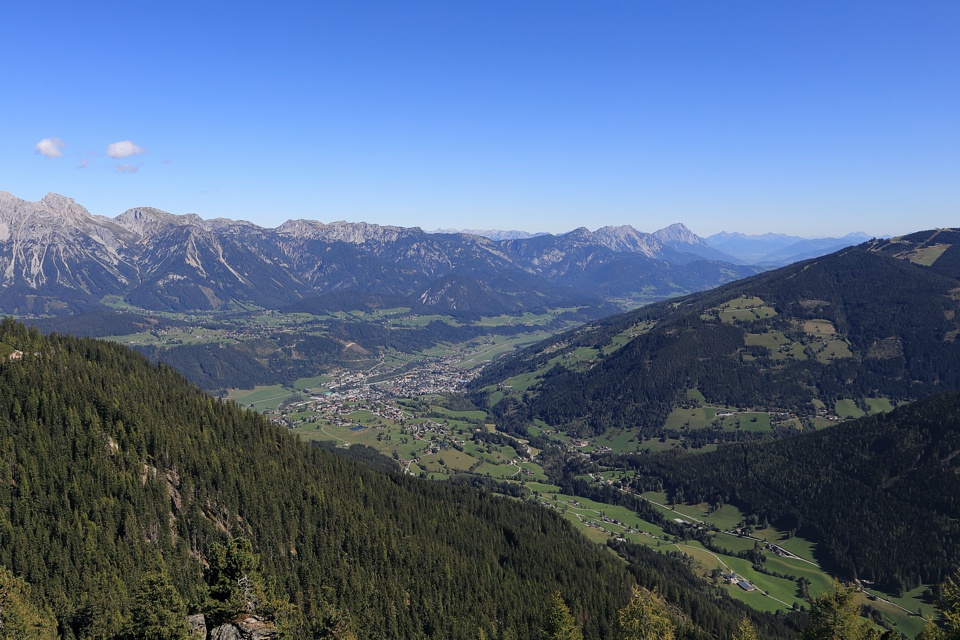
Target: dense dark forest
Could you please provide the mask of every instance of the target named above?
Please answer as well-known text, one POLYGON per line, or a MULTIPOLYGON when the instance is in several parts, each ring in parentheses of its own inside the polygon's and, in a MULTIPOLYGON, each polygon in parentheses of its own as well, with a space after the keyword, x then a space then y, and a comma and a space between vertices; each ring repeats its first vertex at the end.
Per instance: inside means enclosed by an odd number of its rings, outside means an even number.
POLYGON ((818 541, 817 553, 825 566, 840 576, 876 581, 890 590, 906 590, 922 583, 939 582, 960 563, 960 488, 957 454, 960 450, 960 393, 949 391, 885 413, 814 433, 769 442, 726 445, 713 453, 615 456, 606 461, 635 470, 634 486, 639 489, 664 488, 674 500, 720 504, 730 502, 788 531, 792 530, 818 541))
POLYGON ((215 544, 237 536, 248 537, 261 557, 263 570, 308 620, 318 621, 329 607, 342 612, 365 637, 473 637, 482 629, 491 637, 529 637, 539 627, 542 603, 557 588, 576 606, 590 637, 607 637, 616 612, 628 595, 629 576, 620 562, 584 540, 561 518, 529 505, 471 490, 384 474, 301 443, 258 416, 200 394, 169 368, 154 368, 131 351, 108 343, 39 334, 7 320, 0 328, 0 341, 22 352, 24 358, 0 364, 0 564, 27 582, 53 610, 63 637, 120 637, 132 603, 131 596, 150 568, 161 567, 193 610, 203 610, 204 594, 200 559, 209 559, 215 544))

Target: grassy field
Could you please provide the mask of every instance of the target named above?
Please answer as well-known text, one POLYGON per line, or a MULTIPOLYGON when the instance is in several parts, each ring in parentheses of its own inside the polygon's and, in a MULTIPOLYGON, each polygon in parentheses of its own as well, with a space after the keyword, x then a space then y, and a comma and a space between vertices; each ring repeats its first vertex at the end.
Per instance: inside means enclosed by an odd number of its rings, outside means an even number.
MULTIPOLYGON (((660 526, 644 521, 628 508, 599 503, 579 497, 541 490, 537 500, 548 508, 558 510, 592 538, 600 537, 603 542, 612 535, 625 538, 631 541, 646 544, 666 543, 667 536, 660 526)), ((538 485, 527 483, 528 487, 546 487, 549 485, 538 485)))
POLYGON ((931 266, 948 249, 953 245, 947 244, 937 244, 918 249, 910 253, 906 258, 911 262, 925 266, 931 266))
POLYGON ((768 413, 762 412, 742 412, 723 418, 721 424, 727 430, 734 430, 741 429, 745 431, 769 431, 771 428, 770 417, 768 413))
POLYGON ((357 408, 353 411, 339 409, 335 419, 321 417, 312 410, 288 415, 288 419, 304 418, 305 422, 294 427, 293 431, 308 440, 331 440, 343 445, 361 444, 375 448, 386 456, 405 461, 419 459, 419 463, 409 468, 413 473, 435 477, 468 472, 497 479, 546 480, 542 468, 534 462, 520 460, 514 447, 486 442, 479 443, 472 440, 477 426, 476 421, 483 421, 487 417, 484 411, 455 411, 421 401, 398 401, 395 405, 405 413, 401 423, 393 413, 389 417, 374 407, 362 407, 359 402, 346 403, 357 408))
POLYGON ((826 363, 833 360, 843 358, 852 358, 854 354, 850 351, 848 343, 843 340, 835 339, 833 340, 825 341, 816 353, 816 357, 819 362, 826 363))
POLYGON ((613 452, 618 453, 631 453, 637 451, 641 444, 636 434, 628 430, 611 430, 593 440, 599 445, 610 447, 613 452))
POLYGON ((249 406, 258 411, 275 410, 284 402, 297 395, 297 391, 278 385, 270 385, 268 386, 258 386, 251 390, 231 390, 226 397, 244 406, 249 406))
POLYGON ((692 409, 676 408, 670 413, 663 427, 668 430, 695 429, 703 429, 711 426, 716 417, 718 412, 725 410, 715 407, 697 407, 692 409))
POLYGON ((772 428, 769 414, 765 412, 743 412, 724 407, 701 406, 693 408, 676 408, 669 415, 664 425, 664 429, 681 431, 687 429, 694 430, 707 428, 719 424, 724 430, 731 431, 739 430, 752 431, 768 431, 772 428))
POLYGON ((869 414, 872 415, 879 413, 885 413, 893 410, 894 407, 889 398, 881 397, 883 398, 866 398, 865 401, 869 409, 869 414))
POLYGON ((864 411, 857 406, 854 400, 850 399, 844 399, 836 402, 835 405, 835 411, 837 415, 843 418, 859 418, 866 415, 864 411))
POLYGON ((324 385, 332 380, 331 376, 322 375, 306 378, 300 378, 294 382, 294 387, 298 389, 322 390, 324 385))
POLYGON ((836 328, 831 321, 823 319, 813 319, 804 321, 800 325, 803 331, 812 335, 834 335, 837 333, 836 328))
POLYGON ((767 306, 763 300, 757 297, 741 297, 722 304, 706 313, 704 318, 718 317, 723 323, 732 323, 758 320, 777 316, 776 311, 771 307, 767 306))

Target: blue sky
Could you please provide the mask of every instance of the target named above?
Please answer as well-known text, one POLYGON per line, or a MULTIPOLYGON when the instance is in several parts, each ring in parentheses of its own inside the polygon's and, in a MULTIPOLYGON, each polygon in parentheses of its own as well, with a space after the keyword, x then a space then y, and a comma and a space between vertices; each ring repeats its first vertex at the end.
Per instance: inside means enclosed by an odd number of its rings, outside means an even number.
POLYGON ((701 236, 722 230, 822 236, 858 231, 879 235, 960 224, 960 2, 936 2, 661 2, 449 2, 281 2, 265 3, 161 2, 10 2, 0 8, 0 74, 5 92, 0 104, 0 189, 32 201, 51 191, 72 197, 96 214, 114 216, 133 206, 155 206, 173 213, 246 219, 271 228, 290 218, 363 221, 408 226, 566 231, 576 227, 626 223, 648 232, 680 220, 701 236))

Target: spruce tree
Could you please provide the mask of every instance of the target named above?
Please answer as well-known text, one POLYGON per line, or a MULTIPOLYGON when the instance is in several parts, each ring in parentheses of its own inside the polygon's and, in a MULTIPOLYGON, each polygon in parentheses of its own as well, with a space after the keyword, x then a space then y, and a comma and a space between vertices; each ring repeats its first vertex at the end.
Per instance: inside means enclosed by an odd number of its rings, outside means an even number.
POLYGON ((543 629, 543 639, 548 640, 583 640, 582 632, 558 589, 552 595, 548 604, 543 629))
POLYGON ((131 611, 131 619, 130 636, 132 640, 186 640, 190 637, 186 619, 187 611, 182 597, 171 582, 166 572, 162 570, 147 572, 134 596, 131 611))
POLYGON ((834 581, 832 589, 815 598, 811 604, 809 626, 803 631, 803 640, 872 640, 881 636, 874 630, 868 622, 860 617, 860 608, 855 599, 856 593, 853 588, 834 581))
POLYGON ((741 620, 738 626, 738 629, 732 640, 758 640, 757 632, 747 616, 744 616, 741 620))
POLYGON ((38 605, 33 602, 30 586, 24 581, 14 576, 5 567, 0 567, 0 638, 20 640, 57 640, 56 626, 51 612, 46 608, 38 605))
POLYGON ((634 587, 630 601, 619 613, 619 624, 623 640, 674 640, 676 633, 674 625, 668 616, 667 603, 654 591, 634 587))

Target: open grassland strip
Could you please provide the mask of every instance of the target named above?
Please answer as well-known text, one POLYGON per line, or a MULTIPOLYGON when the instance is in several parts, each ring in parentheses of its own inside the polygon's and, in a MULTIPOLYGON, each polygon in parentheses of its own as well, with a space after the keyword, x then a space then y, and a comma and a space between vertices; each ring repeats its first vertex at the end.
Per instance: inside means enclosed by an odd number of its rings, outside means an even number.
POLYGON ((865 415, 864 411, 856 405, 855 401, 851 399, 845 399, 841 400, 838 400, 835 405, 835 411, 837 415, 843 418, 859 418, 865 415))
POLYGON ((269 386, 259 386, 250 391, 238 390, 231 390, 228 394, 228 398, 242 405, 247 406, 251 405, 256 411, 263 411, 267 409, 276 409, 286 400, 296 395, 296 392, 284 387, 280 385, 271 385, 269 386))
POLYGON ((631 453, 638 450, 641 443, 637 435, 633 432, 629 430, 623 430, 621 431, 609 431, 594 440, 597 444, 610 447, 613 452, 618 453, 631 453))
POLYGON ((684 512, 683 510, 691 511, 693 510, 685 505, 678 504, 671 507, 664 503, 656 500, 653 498, 659 498, 665 502, 665 494, 652 492, 646 492, 639 495, 656 507, 671 519, 675 519, 680 518, 700 524, 708 524, 694 516, 684 512))
POLYGON ((873 590, 869 590, 861 596, 861 603, 871 606, 877 609, 902 633, 910 637, 915 637, 923 627, 928 619, 936 614, 934 604, 923 601, 923 593, 932 587, 926 585, 922 585, 898 597, 873 590), (869 598, 867 594, 871 594, 879 599, 874 600, 869 598), (922 610, 923 616, 916 615, 922 610))
POLYGON ((883 397, 878 398, 865 398, 864 401, 868 406, 870 415, 892 411, 894 407, 889 398, 883 397))
POLYGON ((735 506, 731 504, 724 504, 715 510, 709 507, 703 517, 706 521, 722 530, 731 528, 743 521, 744 516, 740 510, 735 506))
POLYGON ((929 267, 935 263, 947 249, 953 245, 947 244, 936 244, 916 249, 906 256, 909 261, 918 264, 929 267))

